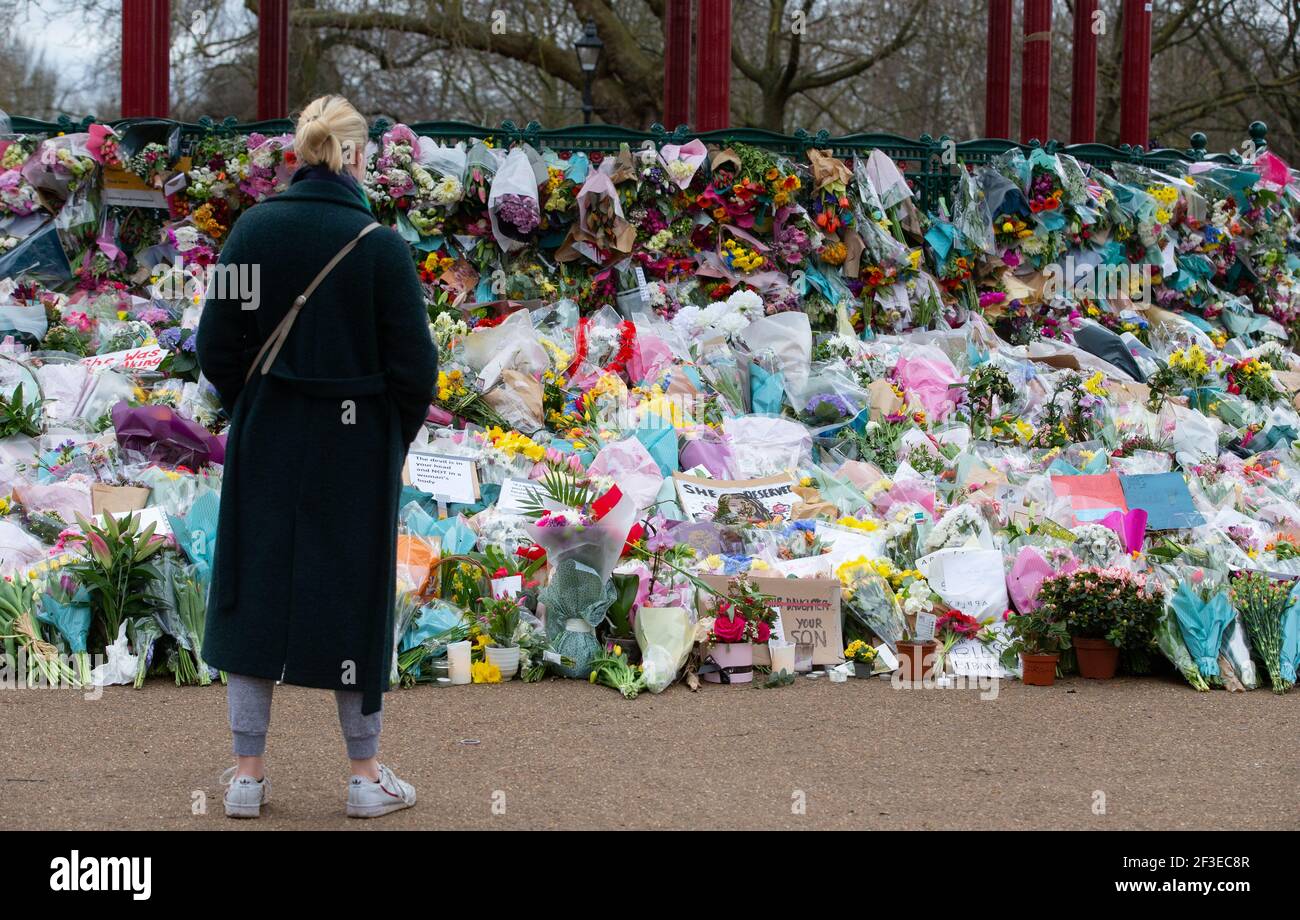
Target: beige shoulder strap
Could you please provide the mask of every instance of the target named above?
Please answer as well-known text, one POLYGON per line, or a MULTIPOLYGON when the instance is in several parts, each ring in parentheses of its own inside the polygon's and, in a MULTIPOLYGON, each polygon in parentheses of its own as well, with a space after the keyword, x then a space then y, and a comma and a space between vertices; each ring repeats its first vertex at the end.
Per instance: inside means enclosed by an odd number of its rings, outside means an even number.
POLYGON ((318 286, 329 274, 359 243, 366 235, 380 226, 376 221, 367 225, 332 257, 314 278, 304 292, 297 297, 288 312, 272 331, 252 362, 246 375, 245 384, 250 380, 260 363, 261 367, 260 374, 266 375, 276 359, 300 311, 318 286))

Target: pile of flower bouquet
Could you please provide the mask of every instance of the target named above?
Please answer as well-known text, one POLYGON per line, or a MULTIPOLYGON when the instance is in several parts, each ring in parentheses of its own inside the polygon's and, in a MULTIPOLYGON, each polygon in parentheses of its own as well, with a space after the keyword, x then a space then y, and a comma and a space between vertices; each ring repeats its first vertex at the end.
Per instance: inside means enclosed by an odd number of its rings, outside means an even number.
MULTIPOLYGON (((902 170, 880 151, 845 160, 818 149, 793 158, 750 146, 669 145, 603 153, 438 141, 396 124, 372 144, 365 189, 376 217, 409 243, 441 358, 426 425, 411 449, 471 461, 479 499, 460 504, 407 485, 400 514, 396 681, 447 683, 449 646, 468 642, 474 683, 566 676, 616 688, 628 699, 684 680, 780 687, 807 670, 930 679, 1167 673, 1202 689, 1290 688, 1300 656, 1300 450, 1300 179, 1269 151, 1246 163, 1095 167, 1039 148, 1016 148, 984 165, 962 165, 951 202, 927 214, 902 170)), ((179 145, 95 124, 84 134, 0 138, 0 565, 0 635, 32 680, 137 684, 152 672, 197 685, 219 678, 199 656, 227 421, 193 354, 206 274, 242 212, 286 188, 297 165, 290 136, 215 134, 179 145)))

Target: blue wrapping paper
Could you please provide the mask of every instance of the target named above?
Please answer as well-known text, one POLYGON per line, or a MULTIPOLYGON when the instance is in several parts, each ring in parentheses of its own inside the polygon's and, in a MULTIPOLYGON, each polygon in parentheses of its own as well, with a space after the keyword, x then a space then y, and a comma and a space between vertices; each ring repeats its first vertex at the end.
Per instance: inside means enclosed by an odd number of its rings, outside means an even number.
POLYGON ((751 405, 753 414, 772 415, 779 415, 784 397, 784 374, 779 371, 770 372, 757 363, 752 363, 750 370, 751 405))

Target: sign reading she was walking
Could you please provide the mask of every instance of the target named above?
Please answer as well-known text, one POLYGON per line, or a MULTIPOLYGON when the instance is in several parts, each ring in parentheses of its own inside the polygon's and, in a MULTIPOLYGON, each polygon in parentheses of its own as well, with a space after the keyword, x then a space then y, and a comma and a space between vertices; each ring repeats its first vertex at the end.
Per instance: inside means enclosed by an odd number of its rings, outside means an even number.
POLYGON ((757 479, 741 480, 718 480, 675 473, 673 476, 681 508, 692 518, 699 520, 712 520, 719 509, 720 500, 724 498, 727 511, 739 521, 768 520, 775 517, 789 517, 794 505, 801 498, 793 491, 797 481, 792 474, 781 474, 757 479))
POLYGON ((478 500, 480 496, 476 466, 473 460, 424 452, 413 451, 408 454, 407 471, 413 486, 442 500, 470 505, 478 500))
POLYGON ((97 355, 92 355, 81 359, 81 364, 93 370, 103 368, 119 368, 143 371, 156 370, 168 355, 167 350, 157 345, 150 345, 138 348, 97 355))

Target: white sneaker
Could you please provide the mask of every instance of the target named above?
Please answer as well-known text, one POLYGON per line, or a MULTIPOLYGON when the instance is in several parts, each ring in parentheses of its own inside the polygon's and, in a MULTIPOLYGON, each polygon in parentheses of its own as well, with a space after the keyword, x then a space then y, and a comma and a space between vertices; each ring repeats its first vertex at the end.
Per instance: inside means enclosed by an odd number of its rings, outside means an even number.
POLYGON ((353 776, 349 782, 346 813, 350 818, 373 818, 413 806, 416 802, 416 792, 412 785, 398 778, 388 766, 381 764, 379 768, 380 776, 376 783, 363 777, 353 776))
POLYGON ((228 787, 224 795, 225 815, 232 818, 256 818, 260 816, 260 808, 269 801, 270 791, 269 779, 264 778, 260 782, 247 776, 235 777, 236 767, 230 767, 222 774, 221 784, 228 787))

